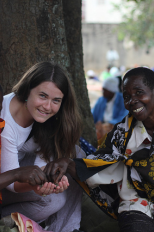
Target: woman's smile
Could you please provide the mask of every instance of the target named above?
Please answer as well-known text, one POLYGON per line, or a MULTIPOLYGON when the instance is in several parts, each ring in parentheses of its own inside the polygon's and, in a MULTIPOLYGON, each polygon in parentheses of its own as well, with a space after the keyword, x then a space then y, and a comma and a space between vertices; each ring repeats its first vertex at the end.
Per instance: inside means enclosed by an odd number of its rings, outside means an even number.
POLYGON ((48 113, 39 109, 37 109, 40 114, 43 115, 48 115, 52 113, 48 113))
POLYGON ((141 107, 135 110, 133 110, 133 112, 138 113, 142 111, 144 107, 141 107))

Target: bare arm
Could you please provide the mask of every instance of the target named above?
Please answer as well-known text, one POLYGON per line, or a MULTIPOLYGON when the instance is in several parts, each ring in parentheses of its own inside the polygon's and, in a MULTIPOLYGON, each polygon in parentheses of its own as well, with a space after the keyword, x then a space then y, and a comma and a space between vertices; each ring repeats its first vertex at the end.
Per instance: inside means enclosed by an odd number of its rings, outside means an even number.
POLYGON ((40 168, 36 166, 29 166, 25 167, 22 167, 5 172, 1 174, 0 175, 0 190, 4 188, 10 184, 14 182, 15 182, 15 191, 19 192, 23 192, 32 190, 36 185, 41 185, 46 182, 47 182, 47 180, 46 176, 40 168), (20 188, 24 188, 19 190, 19 186, 20 188))
POLYGON ((11 170, 4 173, 0 174, 0 190, 1 190, 6 187, 13 182, 14 182, 18 179, 16 179, 16 175, 17 169, 13 170, 11 170))
POLYGON ((45 174, 42 170, 45 168, 43 166, 40 170, 40 168, 36 166, 33 166, 29 167, 24 167, 24 174, 22 169, 21 167, 22 173, 19 172, 19 169, 18 171, 18 175, 17 179, 19 182, 16 181, 14 184, 14 188, 16 192, 20 192, 20 193, 29 191, 34 190, 36 194, 41 195, 39 196, 45 195, 49 195, 52 193, 56 193, 56 194, 60 193, 64 191, 68 188, 69 185, 68 180, 66 176, 63 176, 61 180, 58 184, 57 186, 53 183, 48 181, 45 174), (32 168, 32 173, 30 172, 29 168, 32 168), (26 174, 25 172, 26 169, 26 174), (26 178, 23 177, 25 176, 26 178), (22 180, 21 178, 22 176, 22 180), (25 183, 22 183, 23 182, 25 183))

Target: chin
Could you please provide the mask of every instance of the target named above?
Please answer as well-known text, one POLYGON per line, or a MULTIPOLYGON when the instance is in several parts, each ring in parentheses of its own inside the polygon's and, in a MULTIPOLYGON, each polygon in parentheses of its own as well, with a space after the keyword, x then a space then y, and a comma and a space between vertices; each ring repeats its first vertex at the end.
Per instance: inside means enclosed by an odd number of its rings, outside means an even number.
POLYGON ((49 119, 44 119, 36 118, 35 121, 39 123, 43 123, 47 121, 49 119))
POLYGON ((142 116, 143 117, 139 116, 134 116, 138 121, 142 121, 142 122, 146 119, 142 116))

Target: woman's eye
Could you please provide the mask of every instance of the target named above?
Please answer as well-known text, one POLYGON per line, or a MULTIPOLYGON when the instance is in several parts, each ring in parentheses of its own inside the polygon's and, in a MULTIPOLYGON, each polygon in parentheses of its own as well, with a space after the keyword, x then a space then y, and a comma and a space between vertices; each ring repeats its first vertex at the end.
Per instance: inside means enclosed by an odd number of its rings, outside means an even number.
POLYGON ((58 99, 54 99, 55 104, 56 103, 60 103, 61 101, 58 99))
POLYGON ((142 91, 137 91, 136 94, 138 95, 142 93, 142 91))
POLYGON ((123 96, 124 100, 128 100, 128 96, 123 96))
POLYGON ((46 96, 42 94, 40 94, 41 99, 42 98, 46 98, 46 96))

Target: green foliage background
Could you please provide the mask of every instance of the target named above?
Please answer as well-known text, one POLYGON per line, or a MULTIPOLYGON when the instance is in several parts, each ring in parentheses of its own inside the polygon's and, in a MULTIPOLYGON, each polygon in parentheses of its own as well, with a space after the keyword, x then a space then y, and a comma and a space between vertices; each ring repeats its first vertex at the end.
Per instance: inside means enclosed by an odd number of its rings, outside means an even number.
POLYGON ((154 44, 154 0, 122 0, 122 4, 120 5, 113 4, 116 10, 120 11, 122 13, 123 17, 123 22, 119 25, 118 30, 118 40, 122 40, 126 37, 130 40, 134 42, 135 46, 141 47, 141 46, 145 45, 148 52, 152 46, 153 48, 154 44))

